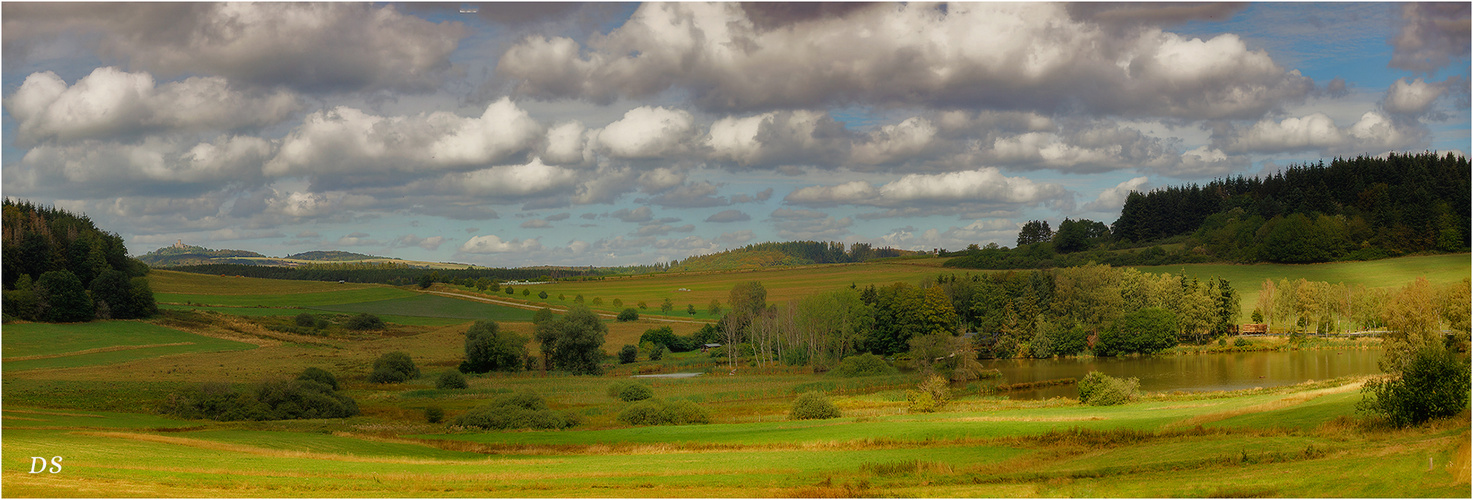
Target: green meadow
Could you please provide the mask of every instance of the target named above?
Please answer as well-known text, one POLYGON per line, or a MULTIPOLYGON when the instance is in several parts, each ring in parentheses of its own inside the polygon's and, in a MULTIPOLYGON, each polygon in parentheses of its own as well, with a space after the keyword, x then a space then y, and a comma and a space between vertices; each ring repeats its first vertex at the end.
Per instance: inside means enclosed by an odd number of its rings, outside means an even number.
MULTIPOLYGON (((531 286, 532 296, 481 293, 440 284, 431 289, 519 303, 521 308, 422 292, 414 287, 260 280, 154 271, 149 280, 169 315, 146 321, 5 325, 0 495, 11 497, 1319 497, 1468 497, 1469 487, 1469 413, 1408 429, 1390 428, 1356 413, 1363 376, 1223 393, 1151 393, 1130 404, 1106 407, 1083 406, 1075 399, 1023 400, 984 391, 978 383, 955 385, 950 405, 935 413, 909 413, 905 393, 920 381, 916 373, 846 379, 804 367, 731 367, 701 352, 669 353, 662 360, 610 365, 602 377, 536 372, 469 376, 467 389, 436 389, 435 378, 464 359, 464 332, 475 319, 498 320, 503 330, 530 337, 533 307, 569 305, 576 294, 631 306, 645 300, 654 314, 667 295, 677 304, 670 322, 654 316, 627 323, 611 321, 603 349, 611 353, 652 327, 671 326, 681 335, 700 327, 706 304, 742 281, 761 281, 775 304, 825 289, 918 280, 944 272, 936 258, 883 263, 650 276, 531 286), (246 387, 263 380, 289 378, 313 365, 333 372, 362 413, 343 419, 230 422, 180 419, 158 413, 171 394, 210 381, 246 387), (484 431, 448 425, 454 418, 500 395, 532 391, 582 422, 560 431, 484 431), (711 424, 678 426, 630 426, 616 418, 629 404, 607 395, 606 388, 634 374, 701 373, 693 378, 643 379, 660 399, 693 402, 711 412, 711 424), (377 313, 391 324, 384 331, 299 334, 270 329, 303 312, 335 319, 362 312, 377 313), (374 358, 390 350, 410 353, 423 375, 399 385, 367 382, 374 358), (799 393, 822 391, 842 410, 840 419, 789 421, 788 410, 799 393), (33 457, 62 457, 60 472, 33 472, 33 457), (425 410, 442 408, 445 421, 427 422, 425 410), (682 313, 687 302, 701 310, 694 320, 682 313)), ((1399 286, 1419 276, 1446 283, 1469 276, 1467 255, 1314 266, 1180 266, 1150 272, 1221 274, 1247 295, 1266 277, 1399 286)))

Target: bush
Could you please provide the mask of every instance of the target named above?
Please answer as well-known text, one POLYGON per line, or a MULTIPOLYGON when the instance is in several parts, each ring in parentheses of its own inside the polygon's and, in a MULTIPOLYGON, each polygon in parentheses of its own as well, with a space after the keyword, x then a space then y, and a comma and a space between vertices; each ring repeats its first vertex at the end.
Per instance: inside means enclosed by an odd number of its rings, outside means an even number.
POLYGON ((385 322, 378 316, 366 313, 362 313, 353 316, 346 322, 345 327, 350 330, 360 331, 367 330, 382 330, 386 328, 385 322))
POLYGON ((1094 406, 1106 406, 1124 404, 1139 397, 1139 379, 1135 378, 1122 379, 1109 376, 1097 371, 1090 371, 1077 385, 1080 392, 1080 399, 1081 403, 1094 406))
POLYGON ((1246 339, 1242 337, 1236 337, 1233 343, 1233 347, 1247 347, 1252 345, 1252 343, 1246 339))
POLYGON ((908 390, 906 394, 907 398, 909 411, 913 413, 928 413, 938 411, 944 408, 949 401, 950 391, 947 379, 938 375, 933 374, 920 384, 916 390, 912 391, 908 390))
POLYGON ((436 384, 436 389, 464 389, 468 388, 468 383, 466 378, 459 370, 447 370, 440 375, 437 379, 436 384))
POLYGON ((220 383, 208 383, 172 394, 167 398, 162 409, 164 413, 192 419, 203 418, 223 421, 331 418, 343 418, 358 414, 358 408, 354 400, 333 390, 331 386, 316 381, 300 379, 294 380, 277 380, 258 383, 249 391, 240 391, 230 384, 220 383))
POLYGON ((649 361, 657 361, 661 359, 663 355, 666 350, 664 345, 660 344, 654 344, 653 348, 649 351, 649 361))
POLYGON ((622 381, 612 384, 607 390, 607 394, 611 397, 627 402, 639 401, 649 399, 653 397, 653 391, 651 387, 644 384, 632 381, 622 381))
POLYGON ((674 425, 705 424, 710 423, 710 412, 690 401, 679 401, 671 403, 658 399, 648 399, 637 402, 620 412, 618 419, 622 422, 631 425, 674 425))
POLYGON ((824 419, 837 418, 841 416, 839 409, 822 393, 814 392, 808 392, 799 396, 792 405, 789 416, 789 420, 824 419))
POLYGON ((618 353, 618 357, 621 364, 627 364, 635 362, 637 360, 638 352, 637 346, 625 344, 618 353))
POLYGON ((637 321, 639 318, 639 313, 637 309, 633 308, 625 308, 618 314, 616 320, 622 322, 637 321))
POLYGON ((315 327, 317 323, 317 317, 310 313, 301 313, 294 318, 295 324, 300 327, 309 328, 315 327))
POLYGON ((1363 399, 1356 407, 1362 412, 1382 416, 1396 426, 1418 425, 1430 419, 1455 415, 1468 408, 1470 395, 1470 367, 1467 360, 1440 346, 1433 345, 1418 350, 1396 378, 1369 381, 1362 387, 1363 399))
POLYGON ((897 369, 890 365, 881 357, 871 353, 867 353, 862 355, 845 357, 832 372, 841 377, 853 377, 887 375, 892 375, 898 373, 897 369))
POLYGON ((329 372, 323 369, 315 367, 309 367, 297 376, 297 380, 309 380, 323 384, 337 391, 340 387, 336 377, 329 372))
POLYGON ((550 410, 543 398, 531 393, 519 393, 499 397, 487 404, 475 408, 455 419, 453 425, 486 429, 515 429, 520 428, 543 429, 562 429, 577 425, 579 420, 576 414, 550 410))
POLYGON ((444 410, 437 406, 430 406, 425 408, 424 413, 427 423, 433 424, 442 422, 444 417, 444 410))
POLYGON ((368 379, 371 383, 400 383, 417 377, 421 374, 409 354, 397 351, 384 354, 373 363, 373 370, 368 379))

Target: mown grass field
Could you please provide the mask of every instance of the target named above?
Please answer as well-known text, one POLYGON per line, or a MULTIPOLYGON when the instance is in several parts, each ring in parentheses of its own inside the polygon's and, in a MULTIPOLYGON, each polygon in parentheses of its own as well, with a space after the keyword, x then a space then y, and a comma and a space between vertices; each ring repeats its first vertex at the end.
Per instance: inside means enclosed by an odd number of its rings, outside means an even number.
POLYGON ((3 369, 7 371, 104 365, 177 354, 235 351, 256 348, 251 344, 204 336, 138 321, 98 321, 92 323, 69 325, 47 324, 15 324, 6 326, 3 347, 3 369))
MULTIPOLYGON (((937 414, 907 413, 905 392, 919 381, 915 373, 846 379, 800 367, 731 368, 699 352, 667 354, 663 360, 612 366, 604 376, 577 377, 535 372, 470 376, 468 390, 436 390, 434 377, 463 360, 463 333, 473 319, 495 319, 506 330, 531 338, 530 310, 421 293, 410 287, 260 280, 154 271, 154 291, 198 312, 170 319, 66 325, 5 324, 0 495, 15 497, 813 497, 849 496, 1046 497, 1278 496, 1469 497, 1469 414, 1401 431, 1368 423, 1355 411, 1361 379, 1342 379, 1232 393, 1156 394, 1120 407, 1089 407, 1072 399, 1016 400, 981 393, 975 385, 953 387, 953 404, 937 414), (363 413, 347 419, 252 422, 194 421, 159 415, 155 410, 173 392, 208 381, 241 384, 292 376, 311 365, 334 372, 363 413), (447 421, 500 395, 529 391, 545 397, 553 408, 578 414, 583 423, 569 430, 484 432, 425 422, 424 410, 432 406, 444 409, 447 421), (711 425, 632 427, 615 418, 628 404, 606 395, 606 387, 635 374, 701 372, 695 379, 644 379, 661 399, 692 401, 712 412, 711 425), (296 335, 261 326, 303 312, 333 316, 361 311, 382 314, 392 327, 381 332, 296 335), (391 350, 408 352, 424 374, 403 384, 367 383, 373 359, 391 350), (828 393, 845 415, 830 421, 789 421, 786 415, 795 396, 809 390, 828 393), (30 473, 32 456, 64 456, 61 473, 30 473)), ((601 297, 606 304, 619 297, 629 306, 645 299, 655 313, 663 293, 703 294, 697 309, 742 281, 761 280, 774 303, 821 290, 922 279, 944 271, 933 258, 888 263, 652 277, 547 285, 550 295, 601 297)), ((1360 279, 1399 285, 1421 272, 1467 275, 1466 262, 1436 259, 1360 270, 1360 279)), ((605 351, 636 342, 642 331, 667 325, 683 336, 701 325, 648 319, 608 323, 605 351)), ((1241 269, 1232 282, 1243 287, 1256 279, 1241 269)))
MULTIPOLYGON (((1341 417, 1354 414, 1356 380, 1337 381, 1212 398, 1155 397, 1120 407, 1086 407, 1069 400, 1029 402, 963 397, 949 411, 928 415, 901 414, 800 422, 780 420, 744 423, 530 432, 467 432, 424 423, 393 422, 372 414, 339 421, 228 423, 186 421, 148 415, 90 411, 62 411, 6 405, 3 493, 8 496, 429 497, 433 496, 536 497, 982 496, 991 497, 1275 496, 1466 497, 1468 491, 1468 416, 1408 430, 1357 427, 1341 417), (60 474, 29 474, 31 456, 64 456, 60 474), (1294 426, 1272 423, 1293 413, 1294 426)), ((872 396, 837 397, 841 407, 868 404, 872 396)))

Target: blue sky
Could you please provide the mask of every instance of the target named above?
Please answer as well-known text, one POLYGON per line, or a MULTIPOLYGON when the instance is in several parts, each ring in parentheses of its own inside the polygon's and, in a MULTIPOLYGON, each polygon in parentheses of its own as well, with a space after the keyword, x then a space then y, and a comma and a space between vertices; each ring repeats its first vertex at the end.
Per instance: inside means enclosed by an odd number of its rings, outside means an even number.
POLYGON ((928 250, 994 242, 1011 246, 1022 222, 1070 217, 1113 222, 1128 191, 1270 172, 1298 162, 1395 151, 1470 151, 1468 3, 1052 4, 463 4, 477 12, 436 4, 135 4, 7 3, 3 4, 3 194, 84 212, 139 254, 175 242, 284 255, 311 250, 341 250, 411 259, 499 266, 649 264, 765 241, 831 240, 928 250))

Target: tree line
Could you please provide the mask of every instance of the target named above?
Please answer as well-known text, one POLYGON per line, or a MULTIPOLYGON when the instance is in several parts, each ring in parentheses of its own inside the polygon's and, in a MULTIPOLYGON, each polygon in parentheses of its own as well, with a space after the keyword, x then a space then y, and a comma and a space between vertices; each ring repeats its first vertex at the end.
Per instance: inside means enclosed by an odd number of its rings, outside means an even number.
POLYGON ((1070 268, 982 274, 942 274, 914 284, 900 282, 884 286, 853 287, 819 293, 783 304, 767 304, 765 290, 759 282, 740 283, 730 291, 727 312, 714 328, 730 354, 750 351, 757 366, 779 364, 833 367, 844 357, 864 353, 896 357, 920 367, 947 366, 946 371, 957 370, 980 357, 1024 357, 1039 358, 1086 353, 1107 356, 1158 351, 1182 343, 1208 343, 1234 332, 1241 298, 1228 281, 1217 277, 1205 280, 1097 265, 1070 268))
POLYGON ((1469 245, 1470 201, 1470 165, 1467 158, 1450 153, 1440 156, 1431 152, 1419 154, 1391 154, 1384 158, 1362 156, 1352 159, 1335 158, 1330 164, 1298 165, 1268 176, 1248 178, 1242 176, 1214 181, 1204 186, 1191 185, 1130 194, 1110 232, 1117 241, 1146 242, 1181 235, 1192 235, 1210 253, 1222 259, 1243 262, 1319 262, 1331 260, 1376 258, 1431 251, 1449 252, 1466 251, 1469 245))
POLYGON ((29 202, 6 199, 3 203, 3 212, 0 257, 3 262, 3 307, 6 315, 27 320, 53 322, 81 322, 99 318, 140 318, 156 314, 157 307, 145 276, 149 266, 129 257, 120 235, 99 230, 87 216, 29 202))
POLYGON ((1458 282, 1437 286, 1421 278, 1401 289, 1389 288, 1370 288, 1360 284, 1350 285, 1301 279, 1293 281, 1265 279, 1250 316, 1254 322, 1267 325, 1269 329, 1297 333, 1314 333, 1323 334, 1366 330, 1377 331, 1388 330, 1395 331, 1420 330, 1440 332, 1445 329, 1465 333, 1469 330, 1470 281, 1467 277, 1458 282))

